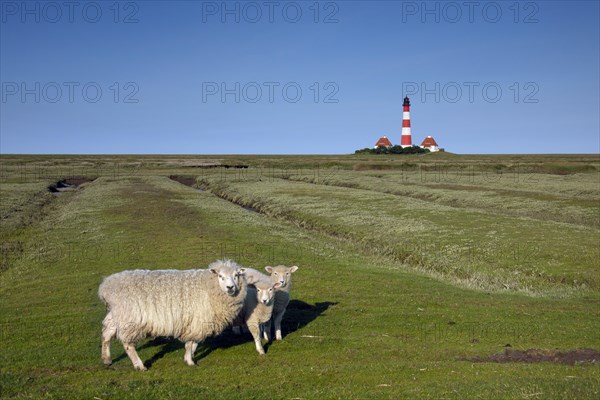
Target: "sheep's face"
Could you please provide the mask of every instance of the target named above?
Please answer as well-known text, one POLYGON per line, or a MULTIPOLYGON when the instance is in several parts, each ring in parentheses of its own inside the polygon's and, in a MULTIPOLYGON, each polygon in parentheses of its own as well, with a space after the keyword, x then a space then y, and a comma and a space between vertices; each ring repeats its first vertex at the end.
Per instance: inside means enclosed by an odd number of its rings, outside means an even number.
POLYGON ((273 283, 280 283, 280 287, 283 288, 287 286, 291 280, 291 275, 299 268, 296 266, 288 267, 279 265, 281 266, 272 267, 270 266, 265 267, 265 270, 271 274, 271 279, 273 283))
POLYGON ((239 293, 241 284, 243 278, 244 268, 227 268, 223 267, 221 268, 210 268, 210 271, 217 276, 217 277, 221 290, 230 296, 235 296, 239 293))
POLYGON ((260 282, 255 285, 256 289, 256 293, 258 302, 266 305, 270 305, 273 300, 275 292, 275 288, 276 289, 282 286, 279 282, 273 283, 268 282, 264 283, 265 282, 260 282))

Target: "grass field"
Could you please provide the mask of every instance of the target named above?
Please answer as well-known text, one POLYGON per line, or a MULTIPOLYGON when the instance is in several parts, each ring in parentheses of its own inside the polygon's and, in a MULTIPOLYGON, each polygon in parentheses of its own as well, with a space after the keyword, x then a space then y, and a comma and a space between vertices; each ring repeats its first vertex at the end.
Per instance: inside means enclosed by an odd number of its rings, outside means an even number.
POLYGON ((410 156, 1 156, 0 252, 0 399, 257 398, 313 399, 317 398, 594 399, 600 397, 600 159, 599 155, 463 156, 448 154, 410 156), (290 307, 284 319, 284 340, 267 346, 267 356, 258 357, 250 336, 234 337, 229 331, 198 346, 195 369, 184 364, 182 343, 164 338, 143 341, 137 348, 149 371, 135 372, 120 343, 112 343, 113 367, 106 369, 100 360, 100 329, 105 310, 95 294, 103 276, 126 269, 201 268, 223 256, 259 270, 270 264, 298 265, 290 307), (78 188, 51 193, 47 188, 61 179, 77 177, 78 188), (564 363, 558 362, 559 352, 580 350, 564 363), (519 350, 536 349, 522 362, 514 361, 519 350), (504 354, 509 362, 493 362, 488 357, 504 354), (551 361, 538 362, 534 354, 545 356, 551 361), (592 354, 596 361, 585 361, 584 354, 592 354))

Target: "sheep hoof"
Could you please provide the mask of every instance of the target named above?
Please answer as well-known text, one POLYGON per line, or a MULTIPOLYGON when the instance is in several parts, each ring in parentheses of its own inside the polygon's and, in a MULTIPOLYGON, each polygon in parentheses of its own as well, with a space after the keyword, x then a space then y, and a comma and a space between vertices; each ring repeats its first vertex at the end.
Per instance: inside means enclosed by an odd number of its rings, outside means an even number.
POLYGON ((134 367, 136 370, 141 371, 147 371, 147 368, 143 365, 138 365, 134 367))

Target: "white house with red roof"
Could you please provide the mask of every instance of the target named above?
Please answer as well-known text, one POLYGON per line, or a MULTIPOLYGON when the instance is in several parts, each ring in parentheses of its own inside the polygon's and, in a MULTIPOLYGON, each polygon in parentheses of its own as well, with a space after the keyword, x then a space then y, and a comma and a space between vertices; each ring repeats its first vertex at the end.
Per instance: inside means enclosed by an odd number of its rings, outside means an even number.
POLYGON ((428 149, 432 152, 436 152, 440 150, 438 145, 434 138, 430 135, 423 140, 423 141, 420 146, 422 148, 428 149))
POLYGON ((385 147, 391 147, 392 145, 391 141, 386 137, 388 136, 383 136, 377 141, 374 147, 374 148, 385 147))

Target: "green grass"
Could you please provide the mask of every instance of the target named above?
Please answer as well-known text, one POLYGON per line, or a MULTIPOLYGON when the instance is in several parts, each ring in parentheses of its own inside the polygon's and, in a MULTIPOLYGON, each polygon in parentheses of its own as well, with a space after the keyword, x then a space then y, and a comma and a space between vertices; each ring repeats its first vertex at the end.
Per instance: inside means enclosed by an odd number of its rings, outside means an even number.
POLYGON ((575 176, 561 177, 545 174, 519 174, 508 172, 500 175, 495 172, 456 169, 420 170, 408 168, 390 172, 359 172, 337 171, 329 176, 323 177, 299 173, 279 174, 274 177, 297 181, 322 184, 334 186, 356 188, 423 200, 439 204, 519 217, 525 217, 597 227, 600 227, 600 215, 598 205, 600 194, 597 182, 598 174, 582 174, 575 176))
MULTIPOLYGON (((465 190, 463 203, 452 206, 443 201, 393 194, 374 188, 350 188, 278 179, 219 179, 211 175, 219 172, 180 165, 193 157, 124 156, 117 161, 132 165, 140 162, 144 167, 97 174, 99 178, 77 191, 58 195, 45 204, 36 200, 45 181, 7 179, 2 182, 3 206, 16 221, 18 212, 39 215, 38 219, 1 226, 4 243, 20 241, 24 247, 0 275, 0 333, 3 345, 0 355, 0 397, 25 399, 144 398, 495 398, 597 398, 600 393, 600 365, 519 364, 475 363, 459 359, 502 353, 506 347, 553 349, 600 348, 598 273, 592 264, 599 228, 575 222, 567 223, 501 212, 503 206, 477 207, 481 197, 465 190), (209 340, 196 351, 197 368, 183 364, 183 346, 174 340, 148 340, 139 344, 140 357, 153 363, 146 373, 135 372, 119 343, 112 344, 114 367, 105 370, 100 359, 100 328, 104 310, 95 293, 102 277, 120 270, 136 268, 202 268, 215 259, 226 256, 255 269, 274 264, 299 264, 300 270, 294 275, 293 306, 284 320, 285 340, 268 346, 266 357, 258 356, 249 337, 240 339, 227 334, 209 340), (422 257, 424 265, 433 268, 442 259, 408 251, 395 258, 396 246, 373 250, 373 243, 395 243, 407 236, 450 248, 472 242, 507 248, 516 243, 538 243, 540 251, 521 265, 482 258, 465 267, 453 260, 446 262, 451 274, 432 275, 428 269, 415 267, 411 260, 422 257), (485 283, 510 276, 506 271, 537 271, 526 278, 532 291, 512 287, 495 290, 468 289, 456 279, 455 265, 459 272, 479 273, 485 283), (207 191, 202 192, 167 179, 167 174, 198 174, 206 183, 263 209, 265 214, 250 212, 207 191), (585 287, 573 281, 576 277, 587 282, 585 287)), ((587 191, 586 200, 593 201, 599 188, 586 183, 591 173, 566 175, 565 187, 587 191)), ((367 184, 366 173, 344 168, 346 174, 335 179, 367 184)), ((318 157, 318 164, 352 165, 356 157, 318 157)), ((548 193, 552 182, 541 175, 543 185, 527 188, 526 193, 548 193)), ((81 156, 70 159, 73 164, 116 161, 81 156)), ((267 163, 275 159, 241 156, 233 161, 267 163)), ((62 158, 42 157, 31 161, 54 163, 62 158)), ((294 159, 309 166, 315 159, 298 157, 294 159)), ((382 180, 394 183, 393 171, 382 180)), ((553 199, 539 199, 553 208, 553 199)), ((509 165, 508 157, 495 161, 509 165)), ((318 173, 341 171, 336 167, 318 173)))
POLYGON ((381 255, 402 263, 407 267, 465 287, 486 290, 514 290, 537 295, 571 296, 576 294, 587 295, 600 288, 597 271, 598 250, 596 246, 600 238, 597 230, 582 226, 511 217, 459 207, 451 207, 406 196, 402 197, 360 189, 317 185, 278 179, 262 180, 251 179, 227 180, 218 175, 213 178, 205 174, 199 181, 215 193, 236 203, 256 208, 270 216, 286 220, 304 228, 346 240, 374 256, 381 255))

